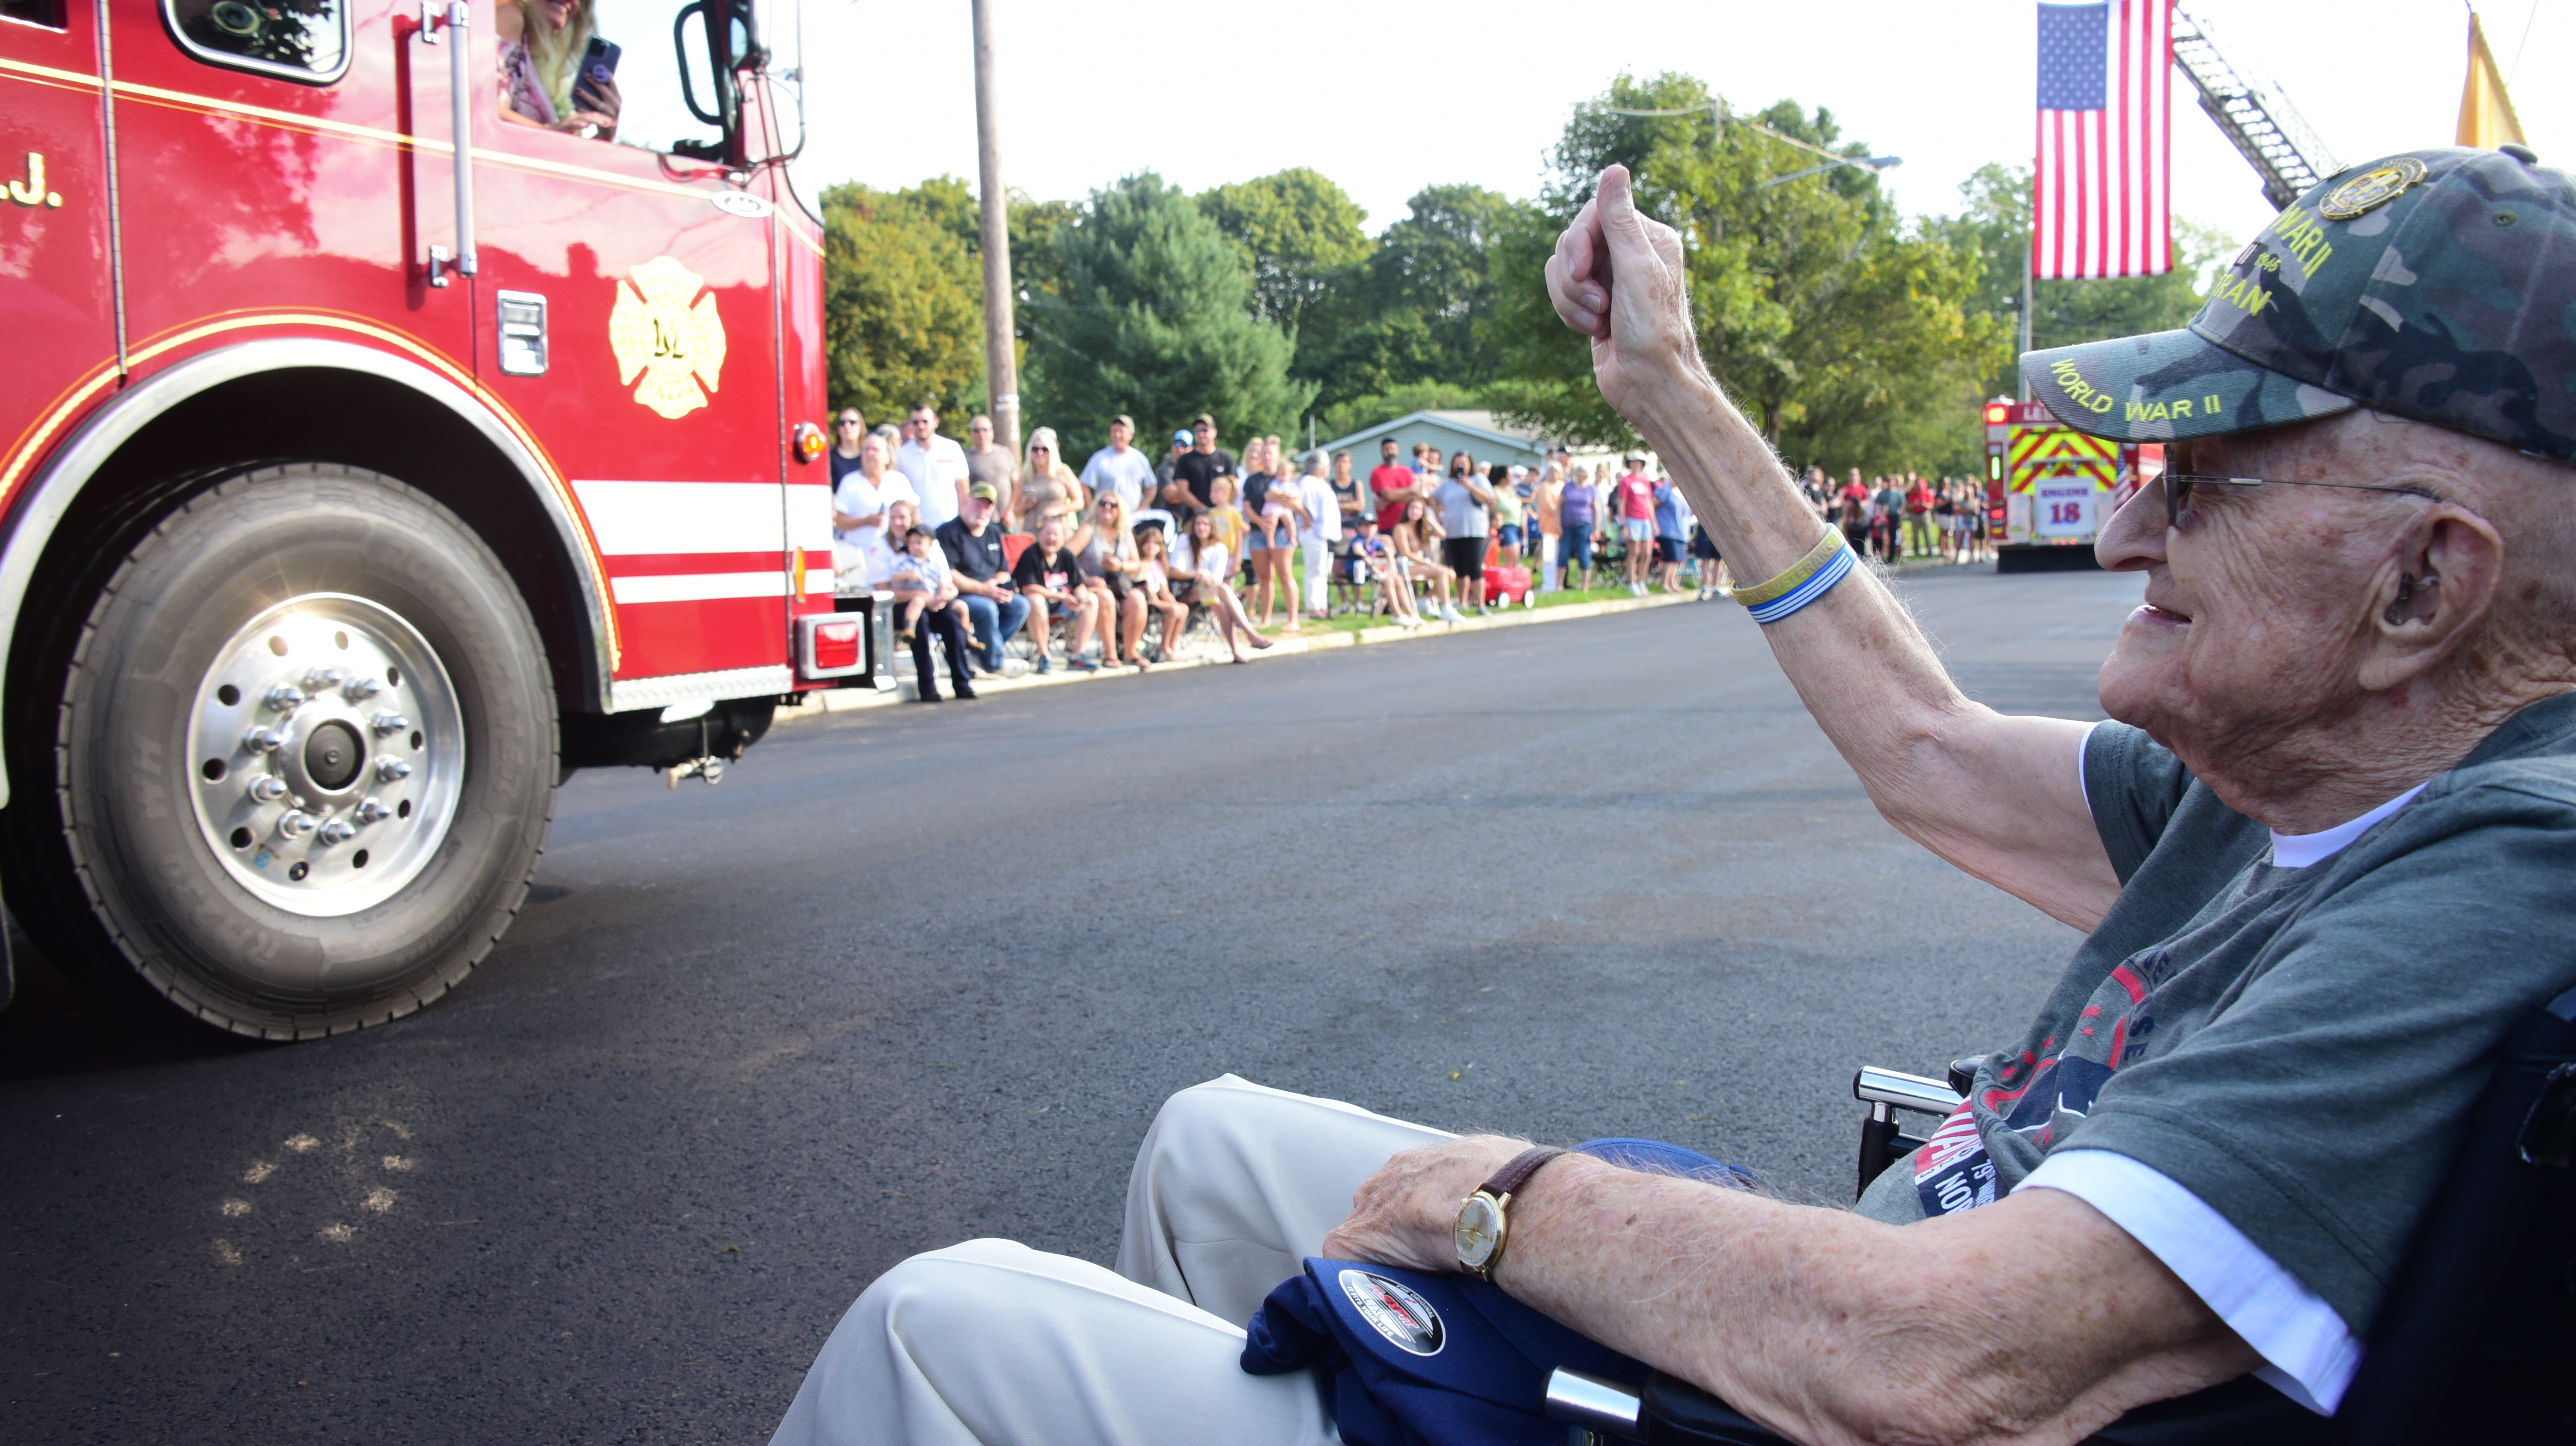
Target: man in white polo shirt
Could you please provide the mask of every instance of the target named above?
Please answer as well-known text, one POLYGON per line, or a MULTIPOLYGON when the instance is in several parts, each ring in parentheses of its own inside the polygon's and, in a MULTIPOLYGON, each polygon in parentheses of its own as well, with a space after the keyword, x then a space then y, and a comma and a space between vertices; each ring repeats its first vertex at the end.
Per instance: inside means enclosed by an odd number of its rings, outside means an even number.
POLYGON ((971 471, 961 444, 938 433, 939 418, 934 407, 926 401, 912 409, 904 429, 905 440, 895 453, 894 466, 910 481, 919 499, 922 525, 934 529, 957 517, 963 509, 971 471))

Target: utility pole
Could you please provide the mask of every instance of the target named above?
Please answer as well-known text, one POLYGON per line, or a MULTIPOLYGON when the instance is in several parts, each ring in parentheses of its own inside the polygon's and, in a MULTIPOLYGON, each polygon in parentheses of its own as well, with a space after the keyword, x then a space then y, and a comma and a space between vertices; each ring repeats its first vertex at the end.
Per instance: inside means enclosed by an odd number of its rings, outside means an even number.
POLYGON ((991 0, 972 0, 975 94, 979 144, 979 170, 985 324, 988 359, 988 404, 994 427, 994 444, 1016 456, 1020 450, 1019 403, 1014 345, 1013 291, 1007 225, 1007 196, 1001 175, 991 0))
MULTIPOLYGON (((2023 269, 2019 324, 2019 353, 2025 354, 2031 350, 2032 342, 2033 279, 2035 238, 2035 229, 2026 248, 2026 263, 2023 269)), ((2014 374, 2020 378, 2019 399, 2026 403, 2032 399, 2029 381, 2019 366, 2017 354, 2014 374)))

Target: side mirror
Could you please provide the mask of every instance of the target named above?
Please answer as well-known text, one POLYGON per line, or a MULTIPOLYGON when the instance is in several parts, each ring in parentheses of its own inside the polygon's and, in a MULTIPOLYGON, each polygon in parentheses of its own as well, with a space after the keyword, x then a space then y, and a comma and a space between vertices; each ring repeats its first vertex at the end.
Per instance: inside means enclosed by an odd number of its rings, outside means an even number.
POLYGON ((673 39, 683 102, 697 120, 721 129, 722 137, 709 141, 680 141, 673 152, 696 159, 740 164, 741 158, 741 94, 736 72, 745 67, 756 69, 766 65, 769 54, 759 41, 751 0, 691 0, 674 16, 673 39), (700 99, 689 38, 694 20, 708 70, 707 99, 700 99))

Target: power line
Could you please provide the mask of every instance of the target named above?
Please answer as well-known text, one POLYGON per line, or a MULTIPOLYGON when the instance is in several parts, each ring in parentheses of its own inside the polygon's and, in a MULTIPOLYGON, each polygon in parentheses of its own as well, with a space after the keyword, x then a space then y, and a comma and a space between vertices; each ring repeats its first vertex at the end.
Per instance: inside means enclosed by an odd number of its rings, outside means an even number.
POLYGON ((1781 144, 1790 144, 1830 160, 1860 160, 1803 140, 1771 129, 1760 121, 1750 121, 1729 111, 1725 101, 1710 101, 1707 106, 1691 106, 1683 111, 1633 111, 1627 106, 1591 106, 1597 111, 1604 111, 1612 116, 1698 116, 1699 111, 1708 111, 1708 116, 1722 126, 1742 126, 1750 131, 1759 131, 1781 144))
POLYGON ((1685 111, 1637 111, 1627 106, 1592 106, 1595 110, 1615 116, 1698 116, 1699 111, 1708 111, 1708 118, 1723 126, 1742 126, 1750 131, 1761 131, 1766 137, 1824 158, 1824 164, 1763 180, 1753 191, 1761 191, 1844 165, 1868 165, 1869 170, 1885 170, 1893 165, 1904 165, 1904 158, 1893 155, 1841 155, 1797 137, 1788 137, 1758 121, 1748 121, 1726 111, 1726 101, 1710 101, 1707 106, 1691 106, 1685 111))

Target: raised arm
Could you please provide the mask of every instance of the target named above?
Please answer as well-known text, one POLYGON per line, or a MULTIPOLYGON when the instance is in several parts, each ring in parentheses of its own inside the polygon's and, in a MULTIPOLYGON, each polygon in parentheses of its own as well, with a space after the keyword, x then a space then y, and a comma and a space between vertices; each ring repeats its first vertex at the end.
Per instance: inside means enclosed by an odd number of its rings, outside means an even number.
MULTIPOLYGON (((2119 882, 2091 820, 2076 761, 2086 724, 2059 719, 2002 715, 1961 695, 1905 609, 1873 572, 1861 567, 1819 601, 1764 629, 1776 657, 1812 713, 1890 823, 1960 868, 2081 929, 2096 924, 2118 894, 2119 882)), ((1636 210, 1626 169, 1612 166, 1547 263, 1547 285, 1561 318, 1591 338, 1596 379, 1606 399, 1652 443, 1743 586, 1750 586, 1796 564, 1827 533, 1770 448, 1719 388, 1700 360, 1689 313, 1680 235, 1636 210)))

